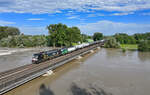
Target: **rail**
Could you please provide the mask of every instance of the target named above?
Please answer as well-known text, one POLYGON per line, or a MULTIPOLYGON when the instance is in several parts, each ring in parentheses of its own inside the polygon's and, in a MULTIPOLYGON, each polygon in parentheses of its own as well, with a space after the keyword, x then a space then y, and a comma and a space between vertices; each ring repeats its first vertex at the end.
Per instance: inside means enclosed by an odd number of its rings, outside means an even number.
POLYGON ((27 65, 14 69, 4 72, 0 73, 0 94, 2 94, 10 90, 27 82, 42 75, 48 71, 48 70, 52 70, 66 63, 67 62, 72 60, 78 56, 86 53, 93 49, 98 48, 96 47, 101 46, 104 44, 102 43, 98 43, 96 44, 95 44, 91 46, 86 47, 72 52, 68 54, 58 57, 42 63, 38 64, 33 64, 27 65))

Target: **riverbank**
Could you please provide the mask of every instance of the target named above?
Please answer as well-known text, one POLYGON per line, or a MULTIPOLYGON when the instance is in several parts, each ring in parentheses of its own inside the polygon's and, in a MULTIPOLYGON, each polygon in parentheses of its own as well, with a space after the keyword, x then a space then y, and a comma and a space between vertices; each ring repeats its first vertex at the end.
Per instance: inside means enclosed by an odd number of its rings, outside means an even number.
POLYGON ((137 50, 138 49, 138 45, 136 44, 122 44, 120 45, 122 49, 131 50, 137 50))
POLYGON ((34 51, 44 51, 54 49, 53 47, 39 47, 25 48, 10 48, 4 47, 0 47, 0 56, 7 55, 8 55, 21 52, 34 51))

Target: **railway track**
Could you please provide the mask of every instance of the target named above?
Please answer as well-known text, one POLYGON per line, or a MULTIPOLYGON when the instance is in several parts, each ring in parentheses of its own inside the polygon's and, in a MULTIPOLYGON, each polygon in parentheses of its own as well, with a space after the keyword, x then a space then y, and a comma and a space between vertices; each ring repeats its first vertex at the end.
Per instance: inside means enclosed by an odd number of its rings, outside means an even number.
POLYGON ((41 71, 48 68, 60 63, 61 62, 62 62, 72 57, 76 56, 85 52, 92 49, 97 47, 98 46, 100 45, 98 44, 90 46, 88 46, 88 47, 77 50, 65 55, 61 56, 58 57, 45 62, 43 62, 39 64, 31 64, 16 68, 17 69, 13 69, 5 72, 0 73, 0 93, 1 95, 1 91, 3 93, 2 91, 6 89, 5 88, 9 87, 8 86, 20 81, 21 80, 22 80, 28 77, 41 71))
POLYGON ((0 78, 8 74, 10 74, 20 70, 24 68, 30 67, 32 65, 30 64, 26 65, 23 66, 19 67, 18 67, 14 69, 8 70, 9 71, 0 72, 0 78))

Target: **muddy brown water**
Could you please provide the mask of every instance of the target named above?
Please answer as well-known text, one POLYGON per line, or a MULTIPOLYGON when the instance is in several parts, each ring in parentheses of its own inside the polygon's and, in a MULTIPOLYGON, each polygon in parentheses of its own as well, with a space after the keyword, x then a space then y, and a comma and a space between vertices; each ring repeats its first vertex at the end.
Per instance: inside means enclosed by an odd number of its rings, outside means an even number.
MULTIPOLYGON (((12 69, 22 66, 29 64, 32 64, 31 60, 34 53, 37 53, 41 51, 50 50, 51 48, 44 47, 42 48, 30 48, 30 50, 23 51, 22 49, 15 49, 11 48, 11 49, 0 48, 0 72, 2 72, 12 69), (2 51, 6 51, 2 53, 7 53, 9 50, 9 52, 11 51, 15 51, 13 50, 17 51, 10 54, 2 55, 1 56, 2 51), (22 50, 22 52, 19 51, 22 50)), ((27 49, 29 48, 24 48, 27 49)))
POLYGON ((91 54, 85 55, 83 58, 74 60, 65 65, 61 67, 56 69, 52 75, 45 77, 42 76, 29 82, 6 93, 3 95, 150 95, 150 53, 133 51, 127 51, 126 53, 122 53, 121 50, 115 49, 101 49, 91 54))

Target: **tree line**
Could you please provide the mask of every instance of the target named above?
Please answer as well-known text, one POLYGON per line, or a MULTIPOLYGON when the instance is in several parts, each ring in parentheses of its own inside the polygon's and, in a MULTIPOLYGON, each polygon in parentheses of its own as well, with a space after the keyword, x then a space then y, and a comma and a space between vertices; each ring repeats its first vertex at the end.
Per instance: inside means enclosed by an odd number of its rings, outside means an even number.
POLYGON ((19 48, 28 47, 42 46, 46 46, 47 45, 47 41, 46 36, 42 35, 37 35, 31 36, 33 35, 27 35, 21 34, 20 30, 19 29, 15 27, 1 26, 0 27, 0 46, 3 47, 21 47, 19 48))
POLYGON ((118 33, 112 36, 110 36, 108 37, 107 35, 106 39, 108 40, 105 45, 106 47, 113 48, 116 46, 118 49, 120 47, 119 44, 137 44, 138 46, 138 50, 141 51, 150 51, 150 32, 146 33, 137 33, 133 35, 129 35, 124 33, 118 33))
POLYGON ((114 36, 119 43, 122 44, 138 44, 143 40, 150 40, 150 32, 146 33, 137 33, 133 35, 129 35, 124 33, 118 33, 114 35, 114 36))
POLYGON ((46 27, 48 30, 49 35, 25 35, 21 34, 21 33, 18 28, 5 26, 0 26, 0 46, 7 47, 26 47, 45 46, 51 46, 58 47, 67 46, 67 47, 76 45, 84 42, 88 42, 93 40, 95 41, 99 40, 106 39, 107 41, 105 45, 106 48, 120 48, 120 44, 138 44, 138 50, 141 51, 150 51, 150 32, 146 33, 137 33, 133 35, 129 35, 124 33, 118 33, 114 35, 110 36, 104 36, 102 33, 98 32, 95 33, 91 36, 84 34, 83 35, 78 27, 68 27, 67 25, 60 23, 56 24, 51 24, 46 27))
POLYGON ((68 26, 64 24, 59 23, 57 24, 52 24, 46 27, 48 30, 49 35, 27 35, 21 34, 21 33, 18 28, 5 26, 0 26, 0 46, 5 47, 28 47, 45 46, 51 46, 58 47, 67 46, 67 47, 75 45, 83 42, 87 42, 87 39, 92 39, 92 37, 85 34, 81 34, 80 29, 77 27, 68 27, 68 26))
POLYGON ((28 35, 17 35, 13 36, 10 36, 6 38, 1 39, 0 44, 0 46, 5 47, 21 47, 19 48, 27 47, 31 47, 42 46, 46 46, 47 45, 47 41, 46 36, 42 35, 34 35, 36 36, 28 35))

